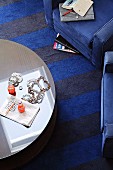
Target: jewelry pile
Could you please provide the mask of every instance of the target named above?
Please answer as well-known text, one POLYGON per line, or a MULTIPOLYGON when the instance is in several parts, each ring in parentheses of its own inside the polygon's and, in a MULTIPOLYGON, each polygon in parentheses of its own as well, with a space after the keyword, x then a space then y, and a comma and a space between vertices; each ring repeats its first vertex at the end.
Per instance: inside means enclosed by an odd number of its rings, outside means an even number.
POLYGON ((15 86, 16 88, 19 84, 20 83, 23 81, 22 75, 19 73, 15 73, 17 72, 13 73, 9 79, 9 84, 11 84, 15 86))
POLYGON ((50 84, 44 79, 45 78, 41 76, 37 79, 33 79, 29 80, 27 84, 28 89, 28 93, 30 93, 22 96, 24 97, 20 98, 33 104, 39 103, 37 104, 41 103, 44 97, 46 90, 47 92, 50 88, 50 84), (40 81, 43 80, 43 83, 47 85, 47 86, 46 88, 42 87, 40 81), (36 85, 38 88, 35 88, 36 85))
MULTIPOLYGON (((22 99, 29 102, 29 103, 36 104, 36 103, 40 104, 43 100, 46 90, 47 92, 50 88, 50 85, 47 80, 44 80, 46 79, 42 76, 41 76, 37 79, 32 79, 27 82, 28 94, 23 95, 21 99, 22 99), (41 83, 42 82, 44 83, 41 83)), ((13 73, 9 79, 8 86, 9 84, 8 89, 9 93, 13 95, 15 95, 16 94, 15 91, 15 87, 17 87, 23 80, 22 75, 19 73, 15 73, 17 72, 13 73), (12 88, 13 85, 13 90, 12 88), (14 94, 13 93, 14 91, 14 94)), ((24 88, 21 86, 19 86, 19 90, 21 90, 24 88)))

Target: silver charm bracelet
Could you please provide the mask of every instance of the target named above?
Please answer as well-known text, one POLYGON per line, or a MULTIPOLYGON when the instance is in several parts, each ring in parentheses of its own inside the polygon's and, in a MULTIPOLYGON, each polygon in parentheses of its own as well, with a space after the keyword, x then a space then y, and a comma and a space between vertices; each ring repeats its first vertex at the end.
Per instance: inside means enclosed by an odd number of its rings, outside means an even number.
POLYGON ((46 79, 42 76, 41 76, 37 79, 33 79, 29 80, 27 84, 28 90, 28 94, 22 95, 24 96, 20 99, 22 99, 31 103, 34 104, 38 103, 38 104, 42 102, 46 91, 48 91, 50 89, 50 85, 47 80, 44 80, 46 79), (41 86, 40 81, 42 80, 44 84, 46 84, 47 87, 45 88, 41 86), (40 89, 38 90, 35 88, 33 87, 36 86, 40 89))

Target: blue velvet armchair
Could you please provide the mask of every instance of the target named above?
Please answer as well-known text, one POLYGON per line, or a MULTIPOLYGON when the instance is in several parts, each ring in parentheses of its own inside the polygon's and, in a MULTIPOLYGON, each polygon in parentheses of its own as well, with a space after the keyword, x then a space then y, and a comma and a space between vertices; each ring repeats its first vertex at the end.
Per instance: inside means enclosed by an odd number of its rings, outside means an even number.
POLYGON ((70 22, 61 22, 60 20, 59 7, 59 3, 62 3, 66 0, 43 0, 46 20, 49 26, 53 28, 57 33, 59 33, 69 42, 77 49, 87 58, 97 67, 99 68, 103 67, 104 57, 104 53, 107 51, 112 51, 113 49, 113 0, 94 0, 94 6, 95 20, 86 21, 70 22))
POLYGON ((102 140, 102 154, 104 157, 113 158, 113 52, 106 52, 105 54, 104 65, 103 74, 101 84, 101 122, 102 140))

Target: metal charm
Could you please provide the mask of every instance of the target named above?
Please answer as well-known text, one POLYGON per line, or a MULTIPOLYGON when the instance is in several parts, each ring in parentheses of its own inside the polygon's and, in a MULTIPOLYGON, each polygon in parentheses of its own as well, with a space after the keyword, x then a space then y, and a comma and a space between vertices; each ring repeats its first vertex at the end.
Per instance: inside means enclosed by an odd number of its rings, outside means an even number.
POLYGON ((50 89, 50 85, 44 77, 41 76, 37 79, 33 79, 29 80, 27 84, 28 89, 28 93, 30 94, 23 95, 22 99, 27 101, 33 104, 37 103, 41 103, 42 102, 46 91, 48 91, 50 89), (42 80, 44 85, 45 83, 47 87, 46 88, 42 87, 41 83, 40 82, 42 80))
POLYGON ((19 90, 22 90, 24 88, 21 86, 19 86, 19 90))
POLYGON ((9 79, 9 83, 15 86, 16 88, 19 84, 19 83, 23 81, 22 75, 19 73, 15 73, 17 72, 13 73, 9 79))

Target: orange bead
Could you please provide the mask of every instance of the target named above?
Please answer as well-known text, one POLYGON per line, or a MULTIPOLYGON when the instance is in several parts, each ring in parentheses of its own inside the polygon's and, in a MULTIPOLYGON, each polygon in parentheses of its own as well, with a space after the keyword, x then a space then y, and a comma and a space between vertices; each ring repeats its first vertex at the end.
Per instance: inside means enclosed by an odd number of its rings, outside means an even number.
POLYGON ((15 89, 14 85, 8 85, 8 90, 9 94, 15 94, 15 89))
POLYGON ((25 107, 21 101, 18 105, 18 111, 21 113, 25 112, 25 107))

